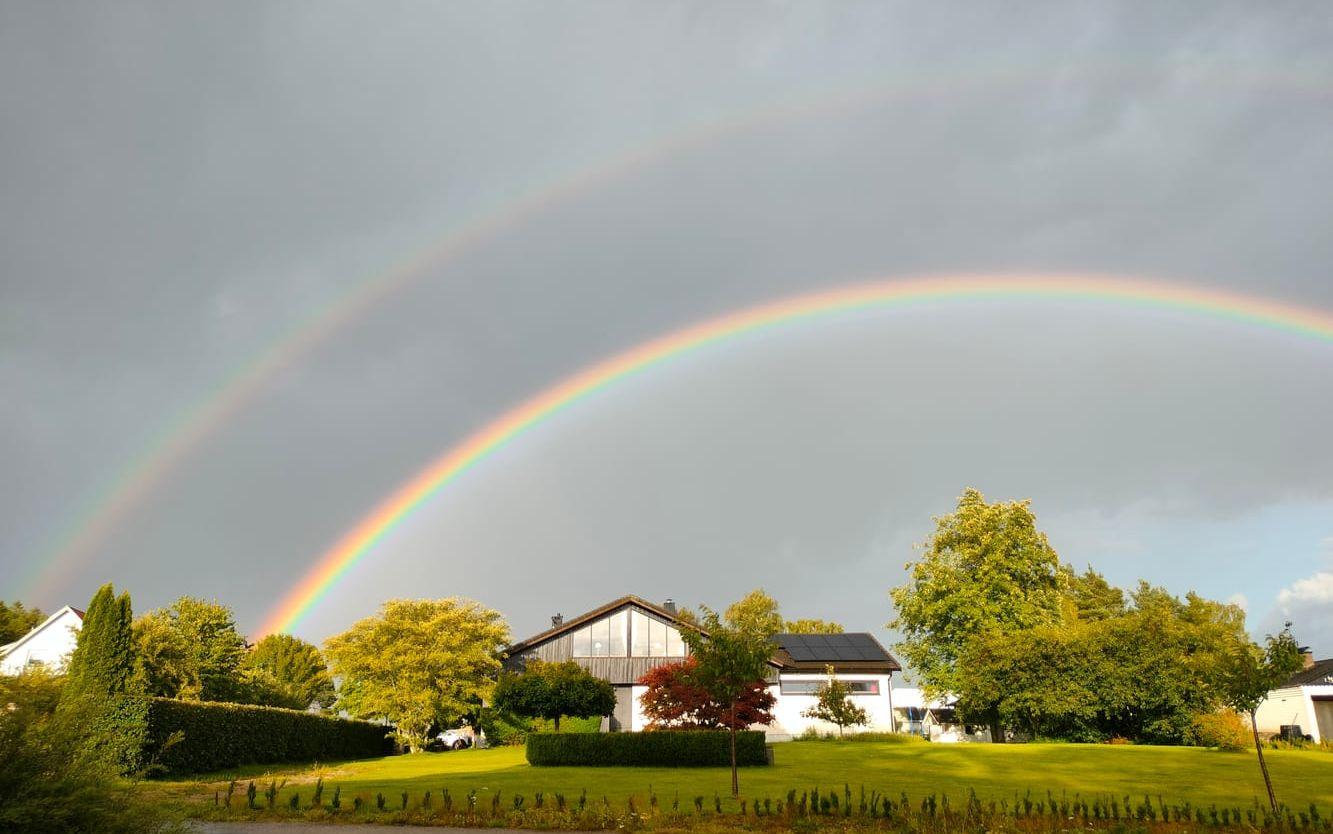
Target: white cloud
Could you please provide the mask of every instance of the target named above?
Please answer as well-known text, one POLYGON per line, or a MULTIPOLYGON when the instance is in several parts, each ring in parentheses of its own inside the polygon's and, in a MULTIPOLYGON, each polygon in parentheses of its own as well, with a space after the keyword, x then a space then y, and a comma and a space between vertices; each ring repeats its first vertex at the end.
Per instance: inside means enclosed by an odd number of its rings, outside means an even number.
POLYGON ((1297 639, 1312 646, 1317 655, 1323 655, 1333 650, 1333 570, 1324 570, 1296 581, 1278 593, 1275 612, 1281 620, 1291 622, 1297 639))
POLYGON ((1248 612, 1249 608, 1248 598, 1242 593, 1234 593, 1226 599, 1226 603, 1238 606, 1244 611, 1248 612))

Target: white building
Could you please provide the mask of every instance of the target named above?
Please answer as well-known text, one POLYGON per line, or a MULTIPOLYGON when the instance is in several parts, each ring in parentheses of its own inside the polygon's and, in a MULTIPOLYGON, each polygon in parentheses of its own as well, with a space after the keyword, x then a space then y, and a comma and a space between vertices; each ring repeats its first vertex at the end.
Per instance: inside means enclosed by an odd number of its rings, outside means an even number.
MULTIPOLYGON (((521 669, 528 660, 559 661, 572 660, 613 685, 617 696, 616 709, 603 722, 603 731, 640 731, 648 726, 639 701, 647 689, 637 683, 650 669, 684 660, 689 655, 679 630, 691 627, 680 619, 671 600, 659 606, 636 596, 626 596, 574 618, 552 617, 552 628, 512 645, 505 665, 512 670, 521 669)), ((902 668, 873 636, 865 632, 833 635, 777 634, 768 679, 775 701, 773 725, 764 728, 771 740, 787 740, 812 728, 820 732, 837 732, 837 727, 800 715, 815 703, 816 688, 827 679, 826 668, 832 666, 836 677, 850 685, 855 702, 867 711, 869 724, 852 730, 894 731, 895 727, 890 675, 902 668)))
POLYGON ((1256 722, 1261 733, 1280 734, 1284 727, 1299 727, 1299 734, 1310 736, 1314 742, 1333 741, 1333 658, 1316 661, 1307 652, 1305 669, 1295 675, 1282 687, 1271 692, 1256 712, 1256 722))
POLYGON ((13 643, 0 647, 0 674, 17 675, 29 668, 40 666, 52 671, 62 671, 77 642, 77 636, 82 624, 84 612, 67 605, 58 610, 27 634, 13 643))

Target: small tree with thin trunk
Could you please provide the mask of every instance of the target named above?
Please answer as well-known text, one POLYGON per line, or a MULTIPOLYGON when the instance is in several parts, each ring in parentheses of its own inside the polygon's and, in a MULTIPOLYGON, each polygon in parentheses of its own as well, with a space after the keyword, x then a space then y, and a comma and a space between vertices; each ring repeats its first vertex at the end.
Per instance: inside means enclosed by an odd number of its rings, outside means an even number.
POLYGON ((614 689, 610 683, 596 677, 573 661, 554 663, 531 661, 523 673, 502 675, 497 683, 492 701, 496 709, 529 718, 545 718, 553 722, 555 732, 560 732, 560 720, 563 715, 584 718, 610 715, 617 704, 614 689))
POLYGON ((1263 648, 1247 641, 1237 647, 1225 664, 1223 671, 1222 692, 1226 705, 1249 715, 1258 760, 1272 810, 1278 813, 1278 805, 1271 779, 1263 754, 1256 719, 1257 709, 1271 691, 1279 687, 1303 665, 1302 653, 1290 630, 1290 623, 1286 623, 1284 628, 1277 636, 1269 635, 1263 648))
POLYGON ((743 708, 756 680, 764 679, 772 652, 772 646, 767 636, 760 632, 728 625, 713 611, 705 607, 701 624, 702 632, 691 629, 682 630, 682 637, 688 646, 695 661, 693 683, 700 688, 726 712, 726 724, 730 737, 730 753, 733 797, 739 793, 735 743, 743 708))
POLYGON ((840 737, 843 736, 844 727, 865 725, 868 721, 867 712, 852 701, 850 686, 837 678, 832 665, 825 668, 829 679, 820 685, 816 692, 816 703, 801 713, 805 717, 826 721, 837 725, 840 737))

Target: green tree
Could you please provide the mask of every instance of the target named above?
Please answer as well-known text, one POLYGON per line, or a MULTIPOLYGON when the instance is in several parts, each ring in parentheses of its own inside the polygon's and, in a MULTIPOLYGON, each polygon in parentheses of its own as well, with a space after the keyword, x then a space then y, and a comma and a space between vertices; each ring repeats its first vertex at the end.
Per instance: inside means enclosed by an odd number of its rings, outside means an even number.
POLYGON ((246 642, 237 629, 231 608, 217 602, 182 596, 166 608, 149 612, 135 623, 135 637, 140 660, 139 673, 147 690, 153 695, 188 700, 221 701, 244 701, 247 695, 240 666, 246 653, 246 642))
POLYGON ((523 672, 502 674, 495 688, 492 702, 497 710, 529 718, 544 718, 553 721, 555 732, 560 732, 560 720, 563 715, 584 718, 610 715, 617 704, 614 689, 610 683, 594 676, 574 661, 555 663, 531 661, 523 672))
POLYGON ((788 620, 785 624, 785 632, 795 634, 841 634, 845 632, 843 626, 835 622, 812 618, 803 618, 794 620, 788 620))
POLYGON ((336 696, 334 684, 323 656, 317 646, 288 634, 269 634, 247 652, 242 662, 242 669, 249 692, 246 700, 267 705, 302 710, 315 706, 326 710, 332 707, 336 696))
POLYGON ((1277 636, 1269 635, 1263 648, 1249 642, 1237 647, 1220 668, 1225 704, 1249 716, 1258 760, 1272 811, 1278 814, 1278 806, 1271 778, 1264 758, 1257 726, 1256 713, 1259 706, 1268 696, 1271 691, 1280 687, 1303 666, 1302 653, 1287 624, 1277 636))
POLYGON ((92 759, 125 773, 137 769, 147 730, 147 702, 136 674, 132 627, 132 605, 128 592, 116 597, 111 583, 97 590, 87 609, 68 667, 59 709, 65 722, 82 726, 85 740, 85 752, 92 759))
POLYGON ((684 628, 681 633, 695 662, 690 683, 698 687, 727 712, 733 797, 739 793, 735 746, 738 717, 744 708, 755 682, 765 677, 772 651, 769 635, 747 623, 744 627, 725 622, 712 610, 704 608, 700 623, 703 632, 684 628))
MULTIPOLYGON (((936 519, 936 529, 919 560, 907 566, 910 580, 890 592, 898 614, 889 627, 900 629, 905 638, 898 646, 929 692, 938 695, 956 691, 959 658, 970 639, 989 631, 1010 632, 1060 621, 1066 592, 1067 572, 1037 524, 1028 500, 988 504, 980 492, 969 488, 959 499, 955 512, 936 519)), ((1004 740, 999 726, 992 727, 996 741, 1004 740)))
POLYGON ((867 712, 853 702, 849 685, 837 678, 832 666, 827 666, 827 680, 819 686, 815 693, 816 703, 801 713, 805 717, 821 720, 837 725, 840 738, 843 734, 844 727, 865 725, 868 720, 867 712))
POLYGON ((6 603, 0 599, 0 646, 17 641, 46 619, 46 614, 37 608, 26 608, 22 602, 6 603))
POLYGON ((784 624, 777 601, 761 588, 753 591, 727 608, 725 612, 725 621, 732 628, 769 638, 783 630, 784 624))
POLYGON ((1070 597, 1077 616, 1085 620, 1102 620, 1122 615, 1126 610, 1126 602, 1124 593, 1121 589, 1110 584, 1103 575, 1095 571, 1089 566, 1083 574, 1071 574, 1069 582, 1070 586, 1070 597))
POLYGON ((341 634, 329 639, 324 647, 333 675, 341 680, 337 705, 360 719, 388 719, 394 723, 398 740, 414 752, 423 748, 431 724, 453 724, 465 716, 475 713, 492 690, 501 666, 499 658, 509 639, 509 629, 499 613, 470 600, 452 598, 437 600, 392 600, 384 604, 376 616, 363 619, 341 634))

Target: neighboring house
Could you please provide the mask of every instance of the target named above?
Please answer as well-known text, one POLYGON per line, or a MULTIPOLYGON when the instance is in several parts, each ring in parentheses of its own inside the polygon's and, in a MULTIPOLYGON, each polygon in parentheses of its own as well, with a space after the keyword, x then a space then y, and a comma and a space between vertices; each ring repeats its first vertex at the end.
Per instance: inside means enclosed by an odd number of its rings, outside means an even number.
MULTIPOLYGON (((622 597, 568 621, 556 614, 550 629, 510 646, 505 667, 520 671, 528 660, 559 661, 572 660, 613 685, 618 699, 612 715, 603 720, 603 731, 639 731, 647 726, 639 700, 647 689, 636 682, 650 669, 683 660, 689 652, 679 633, 690 626, 680 619, 671 599, 658 606, 634 595, 622 597)), ((867 729, 890 731, 894 728, 890 676, 902 667, 869 633, 834 635, 777 635, 768 677, 775 700, 775 723, 766 729, 773 740, 789 738, 813 726, 822 731, 833 731, 837 728, 799 715, 814 702, 814 690, 826 678, 825 667, 832 665, 837 676, 851 684, 856 699, 871 717, 867 729)))
POLYGON ((31 667, 40 666, 53 671, 61 671, 75 647, 78 633, 82 625, 84 612, 67 605, 55 612, 44 621, 17 641, 0 648, 0 675, 16 675, 31 667))
POLYGON ((1256 712, 1256 722, 1261 733, 1279 734, 1284 727, 1298 727, 1301 734, 1310 736, 1314 742, 1333 741, 1333 658, 1316 661, 1310 653, 1306 652, 1305 668, 1287 681, 1282 687, 1272 691, 1256 712))
POLYGON ((983 727, 974 732, 969 732, 969 727, 959 722, 953 699, 926 699, 921 689, 910 687, 900 687, 894 690, 894 710, 898 731, 921 736, 930 740, 942 742, 977 741, 990 741, 990 731, 983 727))

